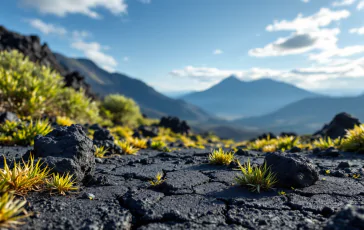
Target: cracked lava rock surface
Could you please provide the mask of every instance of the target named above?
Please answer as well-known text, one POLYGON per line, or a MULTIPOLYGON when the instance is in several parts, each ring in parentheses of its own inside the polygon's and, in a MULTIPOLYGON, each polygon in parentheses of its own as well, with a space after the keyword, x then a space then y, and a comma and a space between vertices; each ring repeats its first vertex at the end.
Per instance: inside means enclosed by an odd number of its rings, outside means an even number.
MULTIPOLYGON (((361 178, 355 179, 350 176, 356 173, 362 173, 364 165, 364 155, 347 153, 342 153, 337 157, 320 157, 310 152, 299 153, 311 160, 319 172, 319 180, 312 185, 304 188, 277 188, 257 194, 235 184, 234 178, 240 172, 235 170, 236 166, 218 166, 208 164, 208 156, 210 152, 206 150, 184 149, 168 153, 151 150, 140 150, 137 156, 125 155, 101 159, 96 159, 95 173, 91 182, 77 193, 66 196, 51 195, 47 193, 30 193, 27 197, 28 205, 27 209, 34 214, 26 220, 21 229, 143 229, 268 229, 364 229, 364 182, 361 178), (154 187, 149 184, 158 172, 163 172, 165 181, 160 186, 154 187), (278 195, 283 190, 286 195, 278 195)), ((0 147, 0 154, 8 159, 20 158, 30 148, 18 147, 0 147)), ((263 164, 265 154, 253 151, 235 155, 242 163, 250 159, 252 163, 263 164)))

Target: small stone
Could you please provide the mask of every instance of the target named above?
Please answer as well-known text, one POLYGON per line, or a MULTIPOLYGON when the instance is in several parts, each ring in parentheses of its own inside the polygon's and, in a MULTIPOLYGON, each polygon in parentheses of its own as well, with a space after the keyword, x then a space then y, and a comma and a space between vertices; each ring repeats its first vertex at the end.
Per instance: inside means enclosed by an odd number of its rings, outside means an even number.
POLYGON ((293 147, 293 148, 288 151, 291 153, 297 153, 302 151, 302 149, 296 146, 293 147))
POLYGON ((82 197, 83 199, 87 199, 94 200, 95 199, 95 195, 91 193, 83 193, 82 197))
POLYGON ((302 156, 297 154, 275 153, 268 153, 265 158, 267 166, 271 167, 271 172, 275 174, 278 181, 277 184, 278 187, 282 187, 291 188, 291 187, 298 188, 302 188, 307 187, 314 184, 319 178, 319 174, 317 170, 308 158, 302 156))
POLYGON ((104 161, 100 158, 95 158, 95 162, 98 163, 102 164, 103 162, 104 161))
POLYGON ((336 167, 338 168, 342 168, 340 169, 345 168, 350 168, 350 166, 349 162, 340 162, 338 166, 336 167))

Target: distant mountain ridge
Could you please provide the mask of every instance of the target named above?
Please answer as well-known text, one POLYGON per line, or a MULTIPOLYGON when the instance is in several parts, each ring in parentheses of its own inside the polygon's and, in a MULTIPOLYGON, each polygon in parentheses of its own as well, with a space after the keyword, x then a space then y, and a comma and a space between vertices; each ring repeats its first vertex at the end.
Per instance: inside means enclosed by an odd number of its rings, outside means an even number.
POLYGON ((344 97, 340 98, 334 97, 320 97, 304 99, 290 104, 272 113, 261 116, 239 119, 232 122, 237 125, 252 127, 275 132, 288 131, 293 131, 302 134, 311 134, 321 128, 324 124, 329 122, 335 115, 341 112, 345 112, 350 114, 362 121, 364 120, 364 107, 362 106, 364 103, 364 95, 356 97, 344 97))
POLYGON ((58 61, 63 67, 69 71, 77 71, 84 75, 87 83, 91 85, 93 91, 102 97, 108 94, 119 93, 134 99, 140 106, 143 113, 150 117, 157 118, 168 115, 177 116, 182 119, 204 121, 208 120, 212 117, 204 111, 196 106, 189 104, 182 100, 174 99, 168 97, 158 92, 140 80, 129 77, 123 74, 115 73, 110 73, 97 66, 97 65, 90 60, 86 59, 75 59, 66 57, 56 53, 55 56, 58 61))
POLYGON ((208 112, 226 118, 233 117, 245 117, 261 115, 269 113, 291 103, 305 98, 316 97, 319 95, 286 83, 277 81, 270 79, 261 79, 253 81, 242 81, 234 76, 232 76, 223 80, 219 83, 204 91, 192 93, 181 97, 183 100, 200 107, 208 112))

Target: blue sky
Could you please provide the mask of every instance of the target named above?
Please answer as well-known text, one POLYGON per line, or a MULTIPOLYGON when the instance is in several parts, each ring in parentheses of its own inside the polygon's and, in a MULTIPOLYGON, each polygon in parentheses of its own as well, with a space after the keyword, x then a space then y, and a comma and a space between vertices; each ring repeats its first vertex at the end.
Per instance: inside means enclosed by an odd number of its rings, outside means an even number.
POLYGON ((206 89, 229 75, 234 74, 243 80, 252 80, 266 77, 290 83, 310 90, 335 94, 354 94, 364 91, 364 0, 166 0, 5 0, 0 9, 0 22, 9 29, 26 34, 37 34, 55 51, 71 57, 87 57, 109 71, 117 71, 142 80, 162 92, 173 92, 206 89))

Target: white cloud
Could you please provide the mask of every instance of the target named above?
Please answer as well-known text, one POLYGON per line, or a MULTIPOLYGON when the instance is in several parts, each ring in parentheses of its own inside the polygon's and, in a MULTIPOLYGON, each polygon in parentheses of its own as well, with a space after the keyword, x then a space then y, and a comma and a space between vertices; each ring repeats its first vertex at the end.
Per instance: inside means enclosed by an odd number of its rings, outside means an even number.
POLYGON ((355 34, 364 35, 364 27, 360 27, 362 28, 353 28, 349 30, 350 33, 355 34))
POLYGON ((358 46, 345 47, 340 49, 337 45, 338 41, 337 35, 340 34, 340 29, 336 28, 324 28, 336 21, 348 18, 350 16, 350 12, 346 10, 333 11, 326 8, 322 8, 316 13, 310 16, 305 17, 301 14, 291 21, 287 20, 276 21, 266 27, 266 30, 270 32, 277 31, 295 31, 289 36, 280 38, 262 48, 251 49, 248 53, 252 56, 260 57, 281 56, 306 53, 312 51, 318 51, 322 52, 310 55, 310 59, 322 62, 328 62, 333 57, 340 56, 340 52, 344 52, 345 57, 350 55, 363 52, 360 46, 358 51, 354 51, 358 46))
POLYGON ((183 69, 173 71, 169 74, 175 77, 191 79, 200 82, 205 85, 208 83, 207 88, 214 84, 229 76, 234 75, 243 80, 255 80, 264 78, 268 78, 294 84, 300 87, 312 90, 318 89, 335 88, 357 88, 358 82, 364 83, 364 57, 356 60, 342 60, 339 62, 334 62, 307 68, 301 68, 288 70, 280 69, 274 69, 254 68, 243 70, 227 70, 215 68, 187 66, 183 69), (350 82, 350 84, 345 84, 345 82, 350 82))
POLYGON ((363 0, 360 2, 359 3, 357 6, 357 10, 363 10, 364 8, 364 0, 363 0))
POLYGON ((48 23, 46 23, 39 19, 31 19, 27 20, 32 27, 37 29, 43 33, 46 34, 51 34, 64 35, 68 32, 67 31, 65 28, 48 23))
POLYGON ((144 4, 149 4, 153 1, 151 0, 137 0, 140 2, 144 4))
POLYGON ((330 25, 334 21, 338 21, 342 19, 348 18, 350 16, 350 12, 346 10, 334 11, 330 11, 332 10, 326 8, 322 8, 319 12, 313 15, 307 17, 303 17, 300 13, 294 20, 290 21, 284 20, 276 21, 272 24, 267 26, 266 30, 271 32, 274 31, 292 31, 303 32, 316 31, 320 28, 330 25))
POLYGON ((302 0, 302 2, 306 3, 310 2, 310 0, 302 0))
POLYGON ((214 56, 215 55, 219 55, 223 53, 224 52, 220 49, 217 49, 213 51, 214 56))
POLYGON ((341 1, 337 1, 333 2, 332 6, 336 7, 347 6, 354 4, 356 1, 357 0, 339 0, 341 1))
POLYGON ((54 14, 58 16, 65 16, 68 14, 83 14, 88 16, 92 18, 100 18, 100 15, 94 10, 99 7, 102 7, 108 10, 115 15, 118 15, 127 12, 127 5, 124 0, 21 0, 26 5, 32 7, 38 10, 42 13, 49 14, 54 14))
POLYGON ((310 54, 309 59, 317 61, 321 63, 331 62, 331 59, 334 57, 348 57, 357 54, 364 53, 364 46, 362 45, 357 45, 353 46, 350 46, 342 48, 329 49, 321 52, 317 54, 310 54))
POLYGON ((72 36, 74 40, 82 40, 91 36, 91 33, 87 31, 83 30, 75 30, 72 32, 72 36))
POLYGON ((106 54, 101 50, 103 50, 102 46, 98 43, 96 42, 92 42, 88 43, 83 41, 75 41, 70 45, 74 48, 83 52, 85 56, 93 61, 100 66, 106 70, 110 72, 114 72, 115 68, 118 64, 116 60, 111 56, 106 54))
POLYGON ((340 33, 340 29, 321 29, 321 30, 305 33, 293 33, 291 36, 277 39, 275 42, 269 44, 262 48, 253 49, 249 51, 249 55, 257 57, 281 56, 306 53, 306 52, 317 49, 324 50, 336 48, 337 38, 336 36, 340 33))

